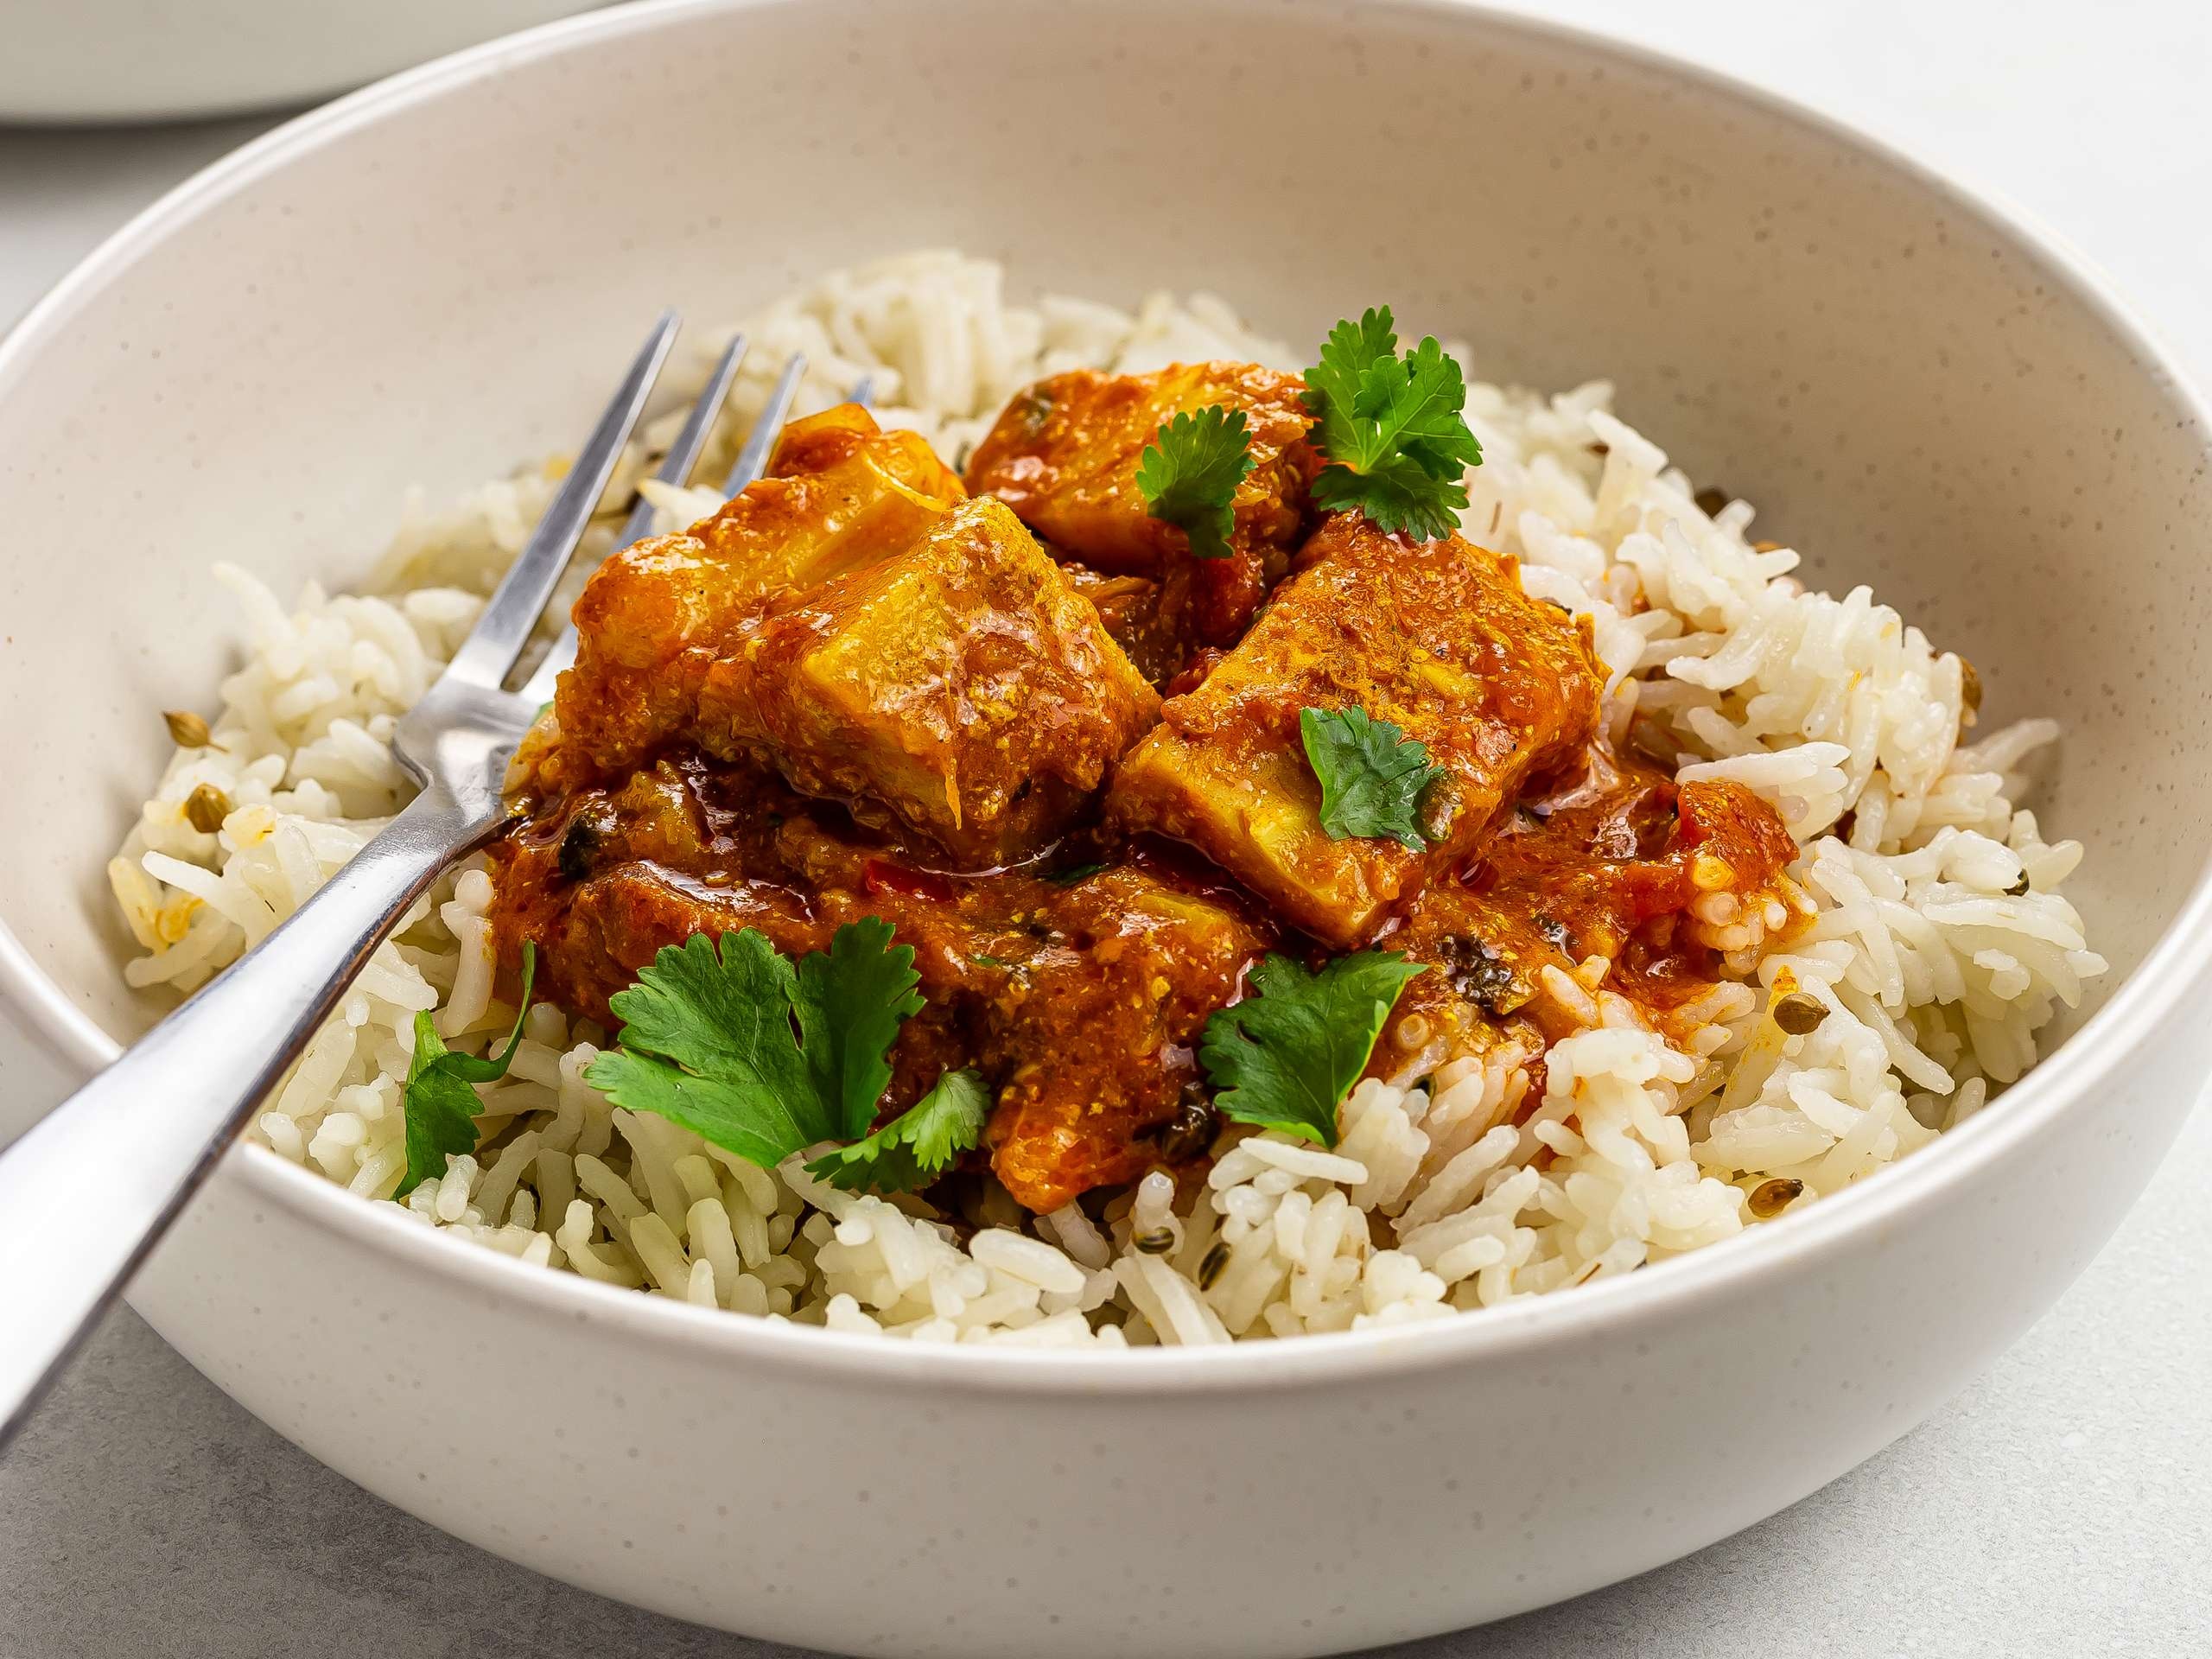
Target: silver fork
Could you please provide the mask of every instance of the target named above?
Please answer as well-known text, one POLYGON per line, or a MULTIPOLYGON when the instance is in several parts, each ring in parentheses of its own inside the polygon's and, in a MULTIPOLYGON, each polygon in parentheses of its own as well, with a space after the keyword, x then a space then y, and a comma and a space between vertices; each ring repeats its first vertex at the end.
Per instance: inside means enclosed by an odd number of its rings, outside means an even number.
MULTIPOLYGON (((421 792, 283 925, 0 1154, 0 1259, 19 1267, 0 1277, 0 1446, 3 1447, 82 1337, 331 1012, 365 962, 445 868, 494 836, 510 819, 499 790, 507 765, 575 648, 573 630, 520 691, 503 690, 597 505, 673 342, 678 322, 671 312, 655 326, 541 522, 441 677, 396 726, 391 749, 421 792)), ((725 353, 658 474, 682 485, 708 439, 744 346, 741 337, 725 353)), ((747 448, 752 470, 735 487, 759 475, 804 365, 793 359, 747 448)), ((622 531, 625 544, 650 528, 651 508, 642 501, 622 531)))

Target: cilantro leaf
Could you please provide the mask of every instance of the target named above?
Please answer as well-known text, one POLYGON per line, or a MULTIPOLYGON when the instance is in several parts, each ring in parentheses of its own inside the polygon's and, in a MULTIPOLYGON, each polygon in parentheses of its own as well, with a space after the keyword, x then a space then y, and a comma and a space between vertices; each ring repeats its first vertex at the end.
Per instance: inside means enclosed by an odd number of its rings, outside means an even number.
POLYGON ((609 1000, 612 1011, 623 1022, 619 1047, 595 1057, 585 1079, 626 1109, 654 1112, 766 1168, 817 1141, 850 1138, 866 1131, 891 1071, 885 1057, 905 1020, 921 1007, 910 946, 891 946, 892 927, 876 917, 838 928, 829 952, 808 954, 796 967, 753 928, 722 936, 718 945, 702 933, 661 950, 632 986, 609 1000))
POLYGON ((1364 312, 1357 323, 1341 320, 1321 347, 1319 365, 1306 372, 1304 403, 1317 421, 1316 441, 1328 461, 1311 486, 1313 502, 1328 510, 1359 510, 1384 531, 1407 531, 1419 540, 1433 540, 1457 530, 1457 512, 1468 505, 1463 471, 1481 462, 1481 448, 1463 418, 1465 389, 1461 369, 1433 337, 1425 337, 1402 359, 1389 309, 1386 307, 1364 312))
POLYGON ((520 1004, 504 1052, 494 1058, 448 1052, 427 1011, 415 1016, 415 1050, 402 1096, 407 1166, 393 1198, 401 1199, 424 1180, 443 1177, 449 1157, 474 1152, 476 1143, 475 1121, 484 1108, 472 1084, 496 1081, 505 1076, 518 1046, 531 1001, 535 964, 534 944, 524 943, 520 1004))
POLYGON ((1322 790, 1320 821, 1330 838, 1384 837, 1397 840, 1411 852, 1422 852, 1427 844, 1418 822, 1420 799, 1426 788, 1444 769, 1430 761, 1426 746, 1408 738, 1391 721, 1374 720, 1355 705, 1333 712, 1308 707, 1300 712, 1300 734, 1306 754, 1322 790))
POLYGON ((795 1004, 807 1066, 819 1096, 834 1120, 833 1138, 845 1139, 867 1134, 893 1072, 886 1057, 905 1020, 923 1007, 912 945, 893 945, 893 927, 881 918, 869 917, 836 930, 829 953, 810 953, 797 964, 795 1004))
POLYGON ((978 1144, 988 1105, 988 1092, 976 1071, 947 1071, 919 1101, 889 1123, 861 1141, 808 1162, 807 1172, 847 1191, 911 1192, 927 1185, 963 1152, 978 1144))
POLYGON ((620 1048, 600 1053, 586 1069, 586 1080, 626 1109, 658 1114, 766 1168, 794 1151, 837 1135, 841 1124, 823 1098, 794 1037, 791 1021, 797 981, 792 967, 758 931, 747 929, 721 937, 720 951, 704 933, 661 950, 634 985, 610 999, 610 1008, 623 1023, 620 1048))
POLYGON ((1366 950, 1335 958, 1313 974, 1290 958, 1270 953, 1248 976, 1255 994, 1211 1015, 1203 1035, 1199 1058, 1217 1092, 1213 1103, 1224 1116, 1332 1147, 1337 1142, 1337 1107, 1361 1075, 1384 1022, 1407 982, 1425 970, 1396 952, 1366 950))
POLYGON ((1237 488, 1253 468, 1245 411, 1212 404, 1194 412, 1180 412, 1159 428, 1155 439, 1141 454, 1135 479, 1151 517, 1185 530, 1193 556, 1215 559, 1230 554, 1227 539, 1233 528, 1232 501, 1237 488))

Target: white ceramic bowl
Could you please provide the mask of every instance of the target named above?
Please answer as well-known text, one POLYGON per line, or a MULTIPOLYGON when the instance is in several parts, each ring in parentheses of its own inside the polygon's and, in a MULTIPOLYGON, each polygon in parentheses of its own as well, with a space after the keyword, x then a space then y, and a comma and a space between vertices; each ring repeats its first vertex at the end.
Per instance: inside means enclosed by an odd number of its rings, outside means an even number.
POLYGON ((10 786, 0 792, 5 981, 40 1048, 9 1046, 0 1090, 16 1111, 112 1053, 149 1015, 121 991, 102 861, 164 753, 156 708, 206 703, 234 625, 204 570, 224 555, 288 582, 361 570, 412 480, 445 491, 571 439, 656 306, 720 318, 835 263, 931 242, 1003 254, 1025 283, 1129 299, 1154 284, 1218 289, 1294 339, 1371 300, 1478 343, 1484 373, 1554 385, 1610 373, 1624 409, 1695 472, 1749 494, 1837 589, 1864 579, 1980 665, 1999 715, 2050 710, 2069 725, 2045 821, 2090 846, 2074 892, 2115 969, 2062 1047, 1997 1107, 1891 1172, 1753 1236, 1593 1288, 1400 1333, 1107 1357, 938 1351, 773 1325, 604 1289, 448 1242, 251 1147, 234 1151, 135 1287, 135 1305, 202 1370, 277 1429, 365 1487, 486 1548, 616 1597, 759 1635, 865 1654, 1306 1654, 1438 1631, 1577 1592, 1694 1549, 1801 1497, 1911 1427, 2024 1328, 2104 1240, 2169 1143, 2206 1062, 2212 773, 2196 762, 2210 704, 2208 440, 2202 407, 2091 276, 2047 239, 1871 142, 1746 89, 1633 50, 1452 5, 1297 0, 813 1, 632 9, 572 22, 416 72, 289 126, 191 182, 102 249, 0 349, 0 690, 10 786))
POLYGON ((520 28, 581 10, 597 0, 0 0, 0 121, 78 123, 167 119, 298 105, 520 28))

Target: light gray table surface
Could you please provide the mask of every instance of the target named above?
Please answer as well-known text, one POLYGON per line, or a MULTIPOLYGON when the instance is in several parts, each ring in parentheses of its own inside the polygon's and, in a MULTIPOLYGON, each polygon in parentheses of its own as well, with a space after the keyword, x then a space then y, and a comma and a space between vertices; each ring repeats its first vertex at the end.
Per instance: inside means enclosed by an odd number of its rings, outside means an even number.
MULTIPOLYGON (((2212 1109, 2203 1107, 2113 1243, 2031 1334, 1929 1422, 1851 1475, 1759 1527, 1639 1580, 1496 1626, 1396 1649, 1400 1659, 1635 1655, 1649 1659, 2212 1654, 2212 1109)), ((450 1540, 321 1468, 226 1400, 125 1309, 116 1312, 0 1471, 0 1659, 130 1659, 154 1655, 397 1659, 697 1656, 771 1659, 789 1650, 713 1634, 569 1589, 450 1540)), ((1560 0, 1525 8, 1603 26, 1759 81, 1869 125, 1963 177, 2010 196, 2090 251, 2207 380, 2212 374, 2212 13, 2199 3, 1750 4, 1742 0, 1560 0)), ((16 315, 101 237, 171 183, 267 124, 251 120, 131 132, 0 132, 0 323, 16 315)))

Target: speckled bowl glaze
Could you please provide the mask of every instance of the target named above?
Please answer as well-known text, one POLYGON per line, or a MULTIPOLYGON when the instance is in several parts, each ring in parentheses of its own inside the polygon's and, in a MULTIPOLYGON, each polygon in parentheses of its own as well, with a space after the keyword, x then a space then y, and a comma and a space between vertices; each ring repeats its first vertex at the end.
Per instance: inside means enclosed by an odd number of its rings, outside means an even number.
POLYGON ((369 1489, 486 1548, 613 1596, 757 1635, 866 1655, 1311 1654, 1436 1632, 1583 1591, 1694 1549, 1801 1497, 1908 1429, 2024 1328, 2104 1240, 2168 1144, 2207 1062, 2212 773, 2196 762, 2212 701, 2201 619, 2212 612, 2212 484, 2202 407, 2091 276, 2046 238, 1866 139, 1746 88, 1618 46, 1455 5, 1295 0, 817 1, 624 8, 475 51, 373 89, 280 130, 187 186, 109 243, 0 348, 0 697, 13 787, 0 791, 1 968, 26 1038, 0 1049, 0 1097, 21 1117, 150 1019, 121 988, 102 862, 163 755, 153 708, 205 703, 234 626, 204 570, 222 555, 287 584, 361 571, 411 481, 442 493, 571 439, 657 306, 721 317, 835 263, 932 242, 1003 255, 1023 283, 1126 299, 1155 285, 1222 290, 1294 340, 1372 300, 1477 344, 1483 374, 1557 386, 1599 372, 1688 468, 1749 495, 1835 588, 1864 580, 1980 665, 1999 715, 2049 710, 2069 724, 2045 820, 2090 845, 2074 892, 2116 969, 2039 1071, 1956 1135, 1858 1188, 1738 1241, 1592 1288, 1404 1332, 1108 1357, 930 1350, 758 1322, 604 1289, 449 1242, 251 1147, 234 1151, 135 1287, 135 1305, 201 1370, 277 1429, 369 1489))

